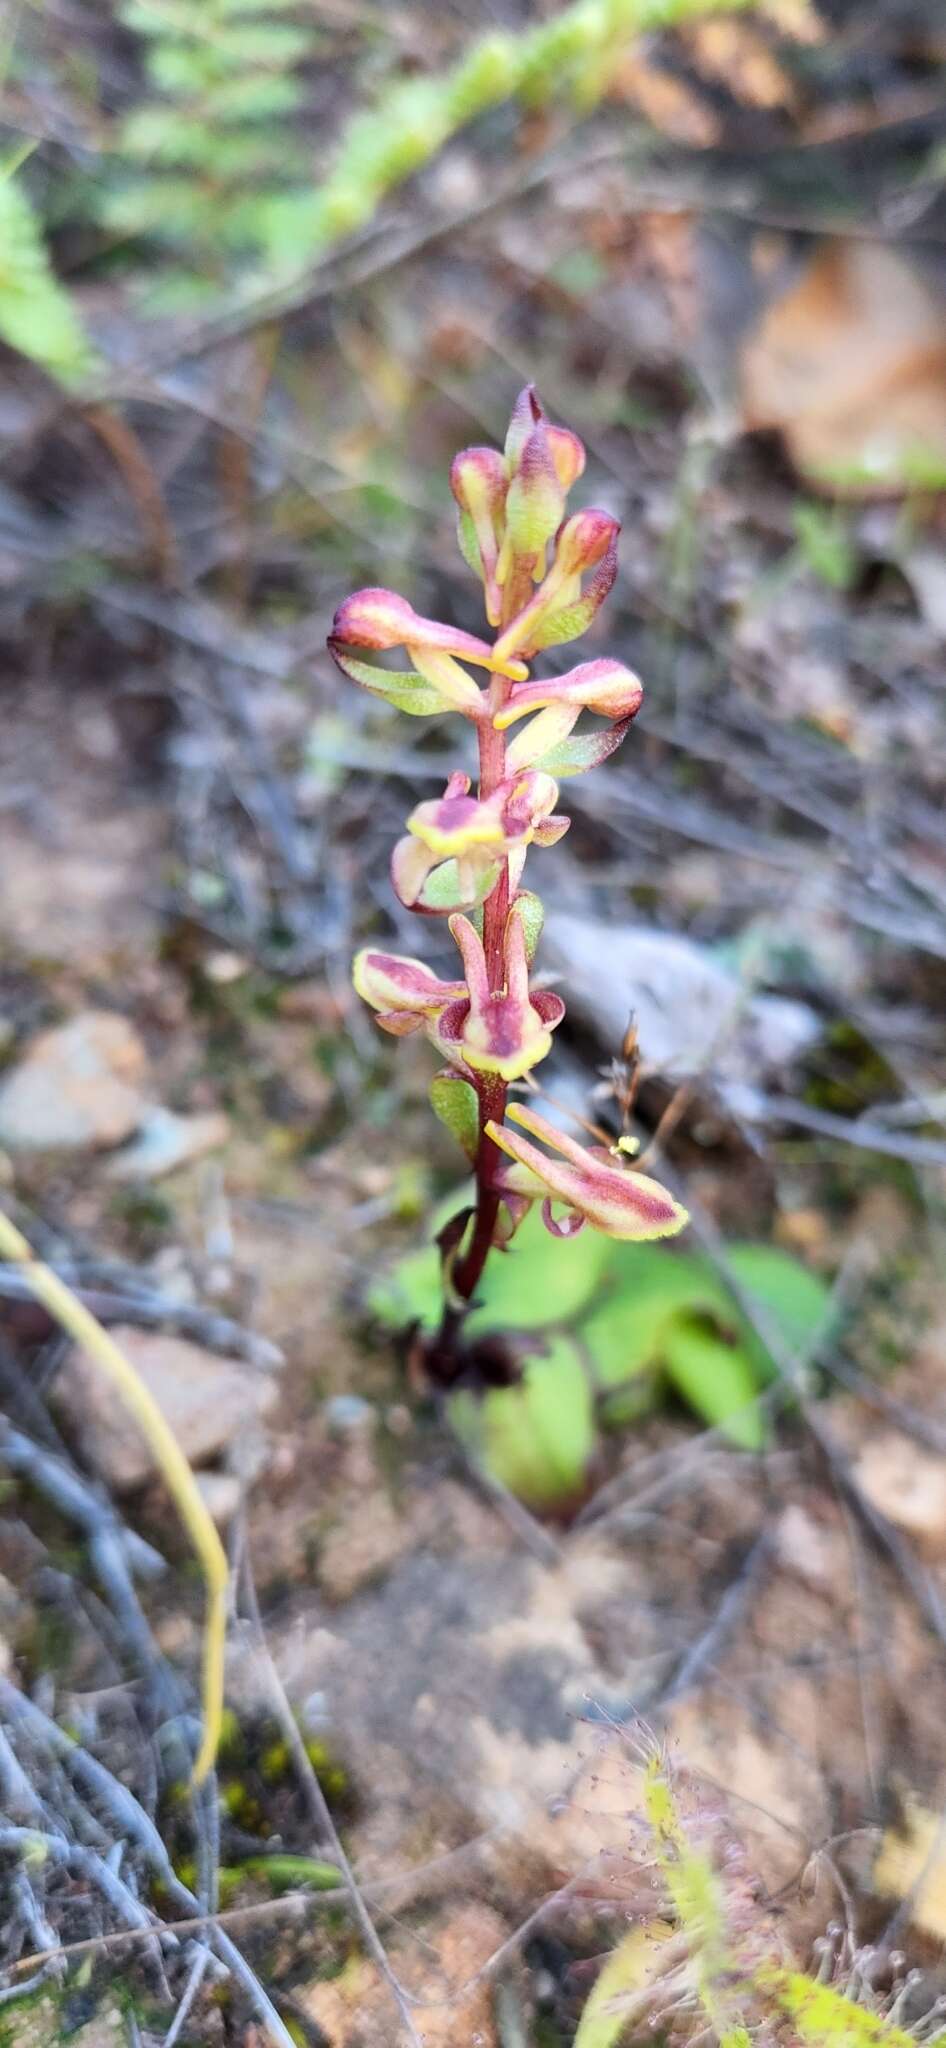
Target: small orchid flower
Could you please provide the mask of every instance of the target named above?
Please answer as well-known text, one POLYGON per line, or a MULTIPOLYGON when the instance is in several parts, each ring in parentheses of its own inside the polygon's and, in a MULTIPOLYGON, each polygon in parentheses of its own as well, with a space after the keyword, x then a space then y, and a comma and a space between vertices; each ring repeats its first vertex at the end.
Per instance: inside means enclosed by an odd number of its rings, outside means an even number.
POLYGON ((466 993, 466 983, 440 981, 424 962, 413 958, 364 949, 356 955, 351 971, 356 992, 376 1011, 379 1026, 394 1035, 403 1036, 423 1028, 466 993))
POLYGON ((428 685, 433 710, 456 709, 475 721, 489 715, 483 693, 459 665, 461 659, 507 677, 524 678, 528 671, 522 661, 496 655, 494 648, 470 634, 417 615, 407 601, 384 589, 370 588, 354 593, 337 609, 328 645, 338 665, 355 680, 382 696, 392 695, 394 702, 406 687, 428 685), (414 663, 414 671, 406 675, 375 668, 352 656, 351 649, 387 651, 404 646, 414 663))
POLYGON ((508 914, 502 945, 502 986, 491 987, 484 947, 473 925, 461 915, 450 919, 450 930, 461 952, 466 976, 466 995, 438 1015, 435 1038, 445 1053, 478 1073, 499 1076, 505 1083, 521 1078, 551 1050, 551 1033, 563 1019, 565 1007, 559 996, 547 991, 530 992, 525 925, 516 905, 508 914))
POLYGON ((582 772, 613 752, 639 708, 644 694, 638 676, 619 662, 604 658, 580 665, 558 677, 515 685, 504 705, 494 715, 494 726, 503 731, 529 713, 536 713, 506 751, 507 766, 519 771, 539 765, 550 769, 557 758, 556 751, 567 740, 584 709, 613 721, 611 731, 589 736, 562 756, 559 773, 582 772))
POLYGON ((559 789, 551 775, 527 772, 500 784, 490 797, 481 799, 470 796, 470 778, 460 772, 450 777, 443 798, 418 805, 407 821, 409 836, 397 844, 392 859, 392 879, 396 893, 405 907, 442 914, 480 904, 495 881, 500 859, 509 861, 511 886, 518 882, 529 843, 553 844, 563 835, 570 821, 553 815, 559 789), (434 890, 427 888, 431 875, 439 876, 434 890))
POLYGON ((560 1157, 550 1158, 516 1130, 489 1121, 486 1134, 514 1163, 500 1174, 503 1188, 514 1196, 543 1200, 543 1219, 553 1235, 571 1237, 587 1223, 610 1237, 631 1241, 645 1241, 676 1234, 688 1220, 687 1213, 661 1185, 623 1164, 624 1154, 620 1145, 611 1149, 581 1147, 527 1106, 511 1104, 507 1118, 541 1141, 560 1157), (565 1205, 567 1215, 559 1222, 553 1216, 553 1201, 565 1205))
POLYGON ((615 580, 618 520, 594 507, 566 516, 567 495, 585 468, 585 450, 575 434, 550 422, 532 385, 515 402, 504 449, 468 448, 455 457, 450 477, 462 554, 483 585, 487 618, 499 634, 493 644, 418 613, 398 594, 376 587, 358 591, 339 607, 328 646, 344 674, 411 716, 457 711, 475 726, 479 753, 478 788, 463 769, 451 774, 441 797, 416 804, 391 860, 395 892, 406 908, 446 917, 463 966, 462 979, 441 979, 422 961, 367 948, 357 955, 352 979, 383 1029, 397 1036, 423 1031, 447 1063, 430 1086, 433 1107, 475 1167, 476 1203, 442 1240, 447 1303, 438 1356, 451 1350, 491 1248, 506 1248, 522 1217, 537 1199, 551 1233, 565 1237, 589 1223, 610 1235, 635 1240, 669 1235, 683 1227, 686 1215, 668 1192, 626 1165, 627 1140, 608 1153, 577 1146, 530 1109, 507 1105, 507 1086, 529 1074, 547 1056, 565 1008, 558 994, 530 986, 530 970, 542 924, 542 904, 522 883, 528 848, 555 844, 570 822, 557 812, 558 780, 602 762, 620 744, 642 701, 640 679, 620 661, 600 657, 551 678, 530 678, 528 664, 537 652, 575 639, 590 624, 615 580), (412 667, 397 673, 364 657, 404 649, 412 667), (585 711, 605 723, 587 732, 574 730, 585 711))

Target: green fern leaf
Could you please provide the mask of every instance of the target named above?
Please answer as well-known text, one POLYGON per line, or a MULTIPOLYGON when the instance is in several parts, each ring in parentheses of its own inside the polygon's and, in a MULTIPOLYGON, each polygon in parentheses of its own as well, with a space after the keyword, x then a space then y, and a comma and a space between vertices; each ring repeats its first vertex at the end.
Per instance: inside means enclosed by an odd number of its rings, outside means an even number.
POLYGON ((96 359, 69 294, 54 275, 39 225, 22 185, 8 172, 0 177, 0 337, 12 348, 39 365, 48 374, 67 387, 77 386, 95 369, 96 359))

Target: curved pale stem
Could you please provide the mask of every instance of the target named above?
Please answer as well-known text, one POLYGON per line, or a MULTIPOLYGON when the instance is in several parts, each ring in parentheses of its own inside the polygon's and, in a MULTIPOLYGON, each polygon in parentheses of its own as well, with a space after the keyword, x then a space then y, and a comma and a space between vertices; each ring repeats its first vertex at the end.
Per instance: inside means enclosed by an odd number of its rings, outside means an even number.
POLYGON ((198 1490, 194 1474, 160 1408, 118 1345, 60 1277, 35 1257, 29 1244, 10 1219, 0 1210, 0 1256, 19 1266, 34 1297, 112 1384, 148 1442, 200 1563, 206 1584, 207 1598, 202 1664, 203 1732, 194 1770, 194 1782, 200 1783, 213 1766, 220 1738, 223 1711, 224 1659, 229 1573, 226 1555, 216 1528, 198 1490))

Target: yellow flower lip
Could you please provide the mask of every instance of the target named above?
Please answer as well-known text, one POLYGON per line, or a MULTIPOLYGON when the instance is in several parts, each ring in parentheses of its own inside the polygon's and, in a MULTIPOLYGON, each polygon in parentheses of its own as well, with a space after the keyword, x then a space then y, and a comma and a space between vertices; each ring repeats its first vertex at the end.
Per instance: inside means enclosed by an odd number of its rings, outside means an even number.
POLYGON ((529 990, 525 927, 520 910, 514 905, 507 917, 503 943, 503 985, 491 990, 483 945, 473 925, 461 915, 450 919, 450 929, 461 953, 467 979, 467 999, 442 1011, 436 1026, 436 1040, 443 1050, 475 1071, 494 1074, 506 1081, 519 1080, 551 1050, 551 1034, 564 1016, 564 1004, 554 992, 529 990))
POLYGON ((452 828, 439 826, 434 820, 421 819, 416 811, 408 822, 408 829, 432 852, 444 858, 455 857, 476 846, 502 846, 505 842, 502 820, 496 817, 478 817, 452 828))
POLYGON ((477 1071, 493 1073, 508 1082, 520 1079, 548 1055, 552 1045, 551 1034, 533 1009, 518 1020, 518 1041, 508 1052, 500 1052, 490 1041, 490 1025, 470 1016, 464 1029, 461 1041, 462 1056, 466 1063, 477 1071))

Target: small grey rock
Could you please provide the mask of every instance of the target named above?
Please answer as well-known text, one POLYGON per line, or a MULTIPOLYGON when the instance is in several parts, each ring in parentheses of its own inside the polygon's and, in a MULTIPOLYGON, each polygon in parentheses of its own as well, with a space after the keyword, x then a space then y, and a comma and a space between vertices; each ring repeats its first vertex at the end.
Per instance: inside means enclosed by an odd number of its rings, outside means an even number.
MULTIPOLYGON (((196 1467, 217 1459, 246 1427, 259 1429, 279 1397, 275 1380, 230 1358, 223 1358, 181 1337, 119 1324, 110 1333, 160 1407, 187 1459, 196 1467)), ((110 1382, 82 1352, 71 1350, 56 1381, 56 1403, 88 1462, 117 1494, 129 1492, 145 1483, 155 1470, 152 1452, 110 1382)))
POLYGON ((0 1144, 12 1152, 64 1149, 97 1149, 117 1145, 137 1127, 145 1107, 141 1088, 148 1060, 141 1039, 127 1019, 115 1012, 87 1011, 36 1037, 0 1085, 0 1144))
POLYGON ((704 1072, 710 1080, 757 1079, 789 1063, 814 1041, 821 1029, 816 1013, 803 1003, 777 996, 750 994, 714 955, 684 936, 636 926, 624 927, 564 913, 553 913, 544 932, 544 960, 562 976, 569 1004, 597 1029, 605 1046, 618 1050, 632 1012, 636 1016, 642 1053, 649 1067, 673 1081, 704 1072))
POLYGON ((325 1423, 331 1434, 337 1436, 351 1435, 370 1426, 374 1419, 374 1409, 368 1401, 359 1396, 351 1394, 340 1394, 332 1397, 326 1402, 324 1413, 325 1423))
POLYGON ((153 1105, 148 1108, 133 1140, 109 1161, 106 1170, 109 1178, 122 1181, 154 1180, 224 1144, 229 1134, 229 1122, 225 1115, 215 1112, 190 1116, 180 1115, 161 1105, 153 1105))

